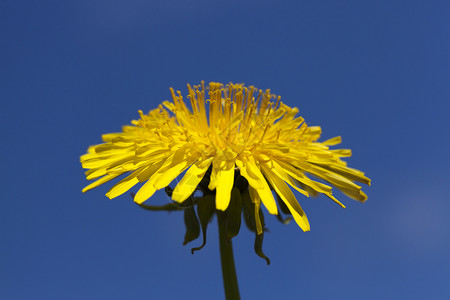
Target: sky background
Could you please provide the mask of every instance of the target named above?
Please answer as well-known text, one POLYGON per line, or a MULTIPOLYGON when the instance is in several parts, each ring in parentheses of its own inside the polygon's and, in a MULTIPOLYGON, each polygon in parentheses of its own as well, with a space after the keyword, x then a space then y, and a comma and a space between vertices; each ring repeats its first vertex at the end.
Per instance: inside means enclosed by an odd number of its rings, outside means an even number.
MULTIPOLYGON (((0 124, 3 131, 1 152, 0 267, 0 299, 222 299, 223 295, 216 221, 209 226, 207 246, 192 256, 189 249, 200 244, 200 239, 182 247, 184 228, 182 213, 148 212, 136 207, 128 193, 111 201, 103 195, 113 184, 106 184, 85 194, 80 191, 87 183, 79 159, 89 145, 101 142, 101 134, 118 131, 138 115, 138 109, 148 111, 170 97, 169 86, 186 93, 186 83, 196 84, 201 81, 242 82, 280 94, 285 103, 299 108, 308 125, 321 125, 324 140, 339 135, 343 137, 342 147, 354 150, 348 165, 363 170, 372 180, 372 186, 363 188, 370 198, 364 205, 335 192, 347 208, 343 209, 325 197, 309 198, 296 194, 311 223, 311 231, 304 234, 294 222, 286 226, 266 215, 267 228, 263 248, 272 261, 270 267, 253 252, 253 235, 244 226, 233 242, 242 299, 450 299, 450 203, 448 198, 450 82, 450 1, 205 1, 158 0, 20 1, 0 0, 0 124)), ((167 204, 167 198, 162 190, 146 203, 167 204)))

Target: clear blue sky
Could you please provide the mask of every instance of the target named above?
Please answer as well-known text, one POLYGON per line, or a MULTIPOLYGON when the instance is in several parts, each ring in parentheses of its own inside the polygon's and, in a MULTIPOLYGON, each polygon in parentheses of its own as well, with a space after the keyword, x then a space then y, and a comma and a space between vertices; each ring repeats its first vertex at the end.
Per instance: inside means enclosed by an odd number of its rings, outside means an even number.
MULTIPOLYGON (((138 117, 137 109, 148 111, 170 97, 169 86, 185 91, 186 82, 194 84, 200 81, 243 82, 265 89, 270 88, 289 105, 298 107, 309 125, 322 125, 324 139, 342 134, 344 148, 351 148, 354 154, 348 164, 365 171, 374 184, 366 190, 370 200, 361 204, 337 194, 347 208, 342 209, 325 197, 305 198, 296 193, 311 222, 311 232, 304 233, 293 223, 284 227, 273 218, 266 218, 270 232, 265 235, 264 250, 273 263, 269 266, 253 253, 253 236, 245 227, 233 242, 242 299, 450 299, 450 204, 448 193, 449 180, 450 42, 450 1, 304 1, 188 1, 100 0, 78 1, 20 1, 1 0, 0 5, 0 124, 3 131, 1 152, 0 267, 0 299, 211 299, 223 297, 216 223, 210 224, 207 247, 191 256, 190 246, 198 246, 200 239, 183 248, 184 227, 181 213, 150 213, 137 207, 127 194, 110 201, 104 195, 110 184, 82 195, 81 190, 87 183, 78 159, 90 144, 99 143, 101 134, 120 130, 121 126, 138 117)), ((167 197, 161 192, 148 201, 154 204, 167 203, 167 197)))

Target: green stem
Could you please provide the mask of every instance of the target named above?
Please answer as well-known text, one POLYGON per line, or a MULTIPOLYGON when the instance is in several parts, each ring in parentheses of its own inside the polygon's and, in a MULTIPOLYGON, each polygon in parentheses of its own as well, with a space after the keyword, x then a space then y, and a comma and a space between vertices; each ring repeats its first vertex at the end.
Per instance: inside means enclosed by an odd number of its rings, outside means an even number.
POLYGON ((226 217, 225 213, 217 211, 218 225, 219 229, 219 233, 220 249, 221 259, 222 273, 226 300, 239 300, 240 298, 239 290, 234 260, 233 254, 232 243, 230 239, 228 242, 227 238, 226 217))

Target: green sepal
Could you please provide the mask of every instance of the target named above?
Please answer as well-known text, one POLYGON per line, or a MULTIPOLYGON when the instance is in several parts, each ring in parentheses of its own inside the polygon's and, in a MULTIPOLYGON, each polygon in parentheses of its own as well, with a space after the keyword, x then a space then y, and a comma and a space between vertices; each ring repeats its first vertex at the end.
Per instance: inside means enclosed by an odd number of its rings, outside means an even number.
MULTIPOLYGON (((246 193, 241 194, 241 198, 242 202, 244 218, 246 224, 249 230, 253 232, 257 232, 256 226, 255 209, 255 205, 251 200, 250 196, 248 192, 244 192, 246 193)), ((259 215, 263 231, 268 231, 265 227, 265 223, 264 216, 261 209, 259 211, 259 215)))
POLYGON ((241 224, 242 204, 241 195, 239 189, 234 186, 231 192, 231 197, 229 205, 226 211, 227 217, 227 240, 229 241, 235 236, 239 233, 240 228, 241 224))
POLYGON ((260 234, 255 233, 255 238, 254 249, 256 254, 260 257, 266 260, 268 266, 270 263, 270 259, 263 253, 262 248, 263 240, 264 236, 264 232, 260 234))
POLYGON ((243 215, 245 223, 248 229, 253 232, 256 232, 255 217, 254 209, 254 205, 252 202, 248 191, 241 194, 241 198, 243 211, 243 215))
POLYGON ((277 202, 279 206, 281 211, 285 214, 287 215, 291 215, 291 214, 288 208, 284 202, 277 193, 275 193, 276 195, 277 202))
POLYGON ((182 210, 185 208, 178 206, 174 205, 176 204, 170 203, 165 205, 159 206, 154 206, 142 204, 140 204, 137 203, 135 204, 144 209, 152 211, 169 211, 167 212, 173 211, 177 211, 182 210))
MULTIPOLYGON (((262 210, 260 207, 259 212, 259 216, 262 228, 262 230, 263 232, 268 231, 265 226, 265 218, 262 210)), ((256 220, 255 223, 256 225, 256 220)))
POLYGON ((205 246, 206 242, 206 235, 208 223, 209 223, 214 213, 215 209, 215 195, 211 194, 207 194, 202 197, 198 198, 197 207, 197 212, 200 222, 202 230, 203 241, 201 246, 200 247, 196 247, 191 249, 192 255, 196 251, 200 250, 201 249, 205 246))
POLYGON ((173 188, 169 187, 171 186, 166 186, 165 189, 165 191, 168 197, 172 197, 173 192, 173 188))
MULTIPOLYGON (((176 203, 174 202, 170 203, 160 206, 155 206, 143 204, 140 204, 135 202, 138 206, 144 209, 152 211, 169 211, 167 212, 174 211, 178 211, 184 209, 184 207, 180 206, 176 203)), ((135 193, 131 192, 130 195, 134 201, 135 193)))
POLYGON ((241 192, 248 191, 248 182, 244 177, 240 175, 240 172, 236 171, 235 174, 235 179, 234 186, 238 188, 241 192))
POLYGON ((280 212, 276 215, 276 217, 279 221, 285 225, 289 224, 292 219, 293 218, 289 216, 285 218, 284 219, 280 212))
MULTIPOLYGON (((270 259, 263 253, 262 248, 263 241, 264 237, 264 232, 268 230, 265 227, 265 222, 264 215, 261 209, 259 209, 258 212, 262 228, 263 231, 262 231, 259 235, 255 229, 255 237, 254 250, 257 255, 262 258, 266 260, 268 266, 270 263, 270 259)), ((253 205, 252 211, 254 212, 253 217, 254 220, 255 218, 255 204, 251 203, 252 207, 253 205)), ((253 224, 255 224, 255 221, 253 221, 253 224)))
POLYGON ((184 211, 184 222, 186 227, 186 231, 183 243, 183 245, 185 245, 190 242, 198 238, 200 234, 200 227, 198 219, 195 212, 194 208, 191 206, 192 207, 185 208, 184 211))

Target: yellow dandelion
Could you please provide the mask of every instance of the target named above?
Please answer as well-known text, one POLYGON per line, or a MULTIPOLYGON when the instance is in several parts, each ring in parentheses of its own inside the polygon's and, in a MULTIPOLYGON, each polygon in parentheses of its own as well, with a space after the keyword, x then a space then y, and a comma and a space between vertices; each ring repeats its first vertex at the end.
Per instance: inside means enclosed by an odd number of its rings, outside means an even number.
MULTIPOLYGON (((85 192, 123 174, 129 174, 110 189, 105 195, 112 199, 124 193, 138 183, 143 183, 133 198, 139 205, 150 198, 156 191, 164 188, 185 172, 172 193, 172 199, 180 203, 190 198, 206 175, 209 183, 208 188, 215 193, 216 209, 222 211, 228 210, 236 173, 247 179, 250 198, 258 209, 263 204, 270 214, 279 214, 273 191, 287 207, 301 230, 308 231, 310 227, 307 217, 294 195, 291 187, 305 196, 323 194, 344 207, 332 194, 332 185, 353 199, 363 202, 368 198, 355 182, 370 184, 370 180, 361 171, 348 167, 341 158, 351 156, 351 149, 329 149, 342 141, 339 136, 320 143, 321 127, 307 126, 302 117, 296 117, 298 109, 287 106, 269 90, 263 91, 251 86, 247 87, 242 84, 224 84, 211 82, 206 89, 203 82, 198 86, 187 85, 189 94, 186 103, 180 92, 176 92, 171 88, 172 102, 168 101, 146 114, 139 110, 140 119, 132 121, 132 125, 123 127, 122 132, 102 135, 104 143, 89 147, 88 153, 81 156, 82 167, 88 169, 86 176, 87 180, 98 179, 83 189, 85 192), (321 179, 322 183, 311 178, 321 179)), ((256 225, 258 233, 262 233, 263 225, 257 216, 256 225)))

